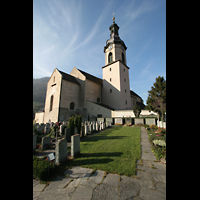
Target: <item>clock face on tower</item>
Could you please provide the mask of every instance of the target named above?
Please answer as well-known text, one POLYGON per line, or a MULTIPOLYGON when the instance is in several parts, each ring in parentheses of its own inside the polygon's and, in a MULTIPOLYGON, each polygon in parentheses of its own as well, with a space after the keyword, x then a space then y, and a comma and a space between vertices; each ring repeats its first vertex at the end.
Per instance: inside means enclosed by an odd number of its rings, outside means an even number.
POLYGON ((112 45, 110 45, 109 48, 110 51, 112 49, 112 45))

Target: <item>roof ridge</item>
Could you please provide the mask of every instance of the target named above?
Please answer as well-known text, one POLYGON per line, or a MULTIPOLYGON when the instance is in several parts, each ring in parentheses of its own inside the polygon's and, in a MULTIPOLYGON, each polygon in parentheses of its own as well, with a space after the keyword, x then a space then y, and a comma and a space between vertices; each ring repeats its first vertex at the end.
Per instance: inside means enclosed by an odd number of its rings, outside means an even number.
POLYGON ((87 74, 88 75, 92 76, 101 80, 104 80, 102 79, 97 77, 86 72, 82 70, 78 69, 80 71, 87 74))
POLYGON ((86 78, 87 79, 96 83, 103 85, 103 79, 97 77, 86 72, 79 69, 78 69, 86 78))

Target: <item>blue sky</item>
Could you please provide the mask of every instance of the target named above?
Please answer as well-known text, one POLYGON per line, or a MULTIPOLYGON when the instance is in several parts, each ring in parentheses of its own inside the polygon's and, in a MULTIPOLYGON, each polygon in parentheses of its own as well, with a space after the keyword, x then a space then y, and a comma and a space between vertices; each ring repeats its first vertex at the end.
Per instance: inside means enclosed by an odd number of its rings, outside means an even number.
POLYGON ((158 76, 163 76, 166 80, 166 0, 76 0, 33 0, 33 78, 38 78, 50 76, 55 68, 56 68, 69 74, 75 65, 75 67, 102 79, 102 68, 105 64, 105 56, 103 50, 106 44, 106 40, 110 38, 110 34, 109 27, 112 23, 113 12, 115 12, 115 21, 120 28, 119 33, 120 37, 125 43, 128 48, 126 49, 127 66, 130 67, 129 72, 130 89, 131 89, 143 98, 145 105, 148 96, 148 92, 158 76))

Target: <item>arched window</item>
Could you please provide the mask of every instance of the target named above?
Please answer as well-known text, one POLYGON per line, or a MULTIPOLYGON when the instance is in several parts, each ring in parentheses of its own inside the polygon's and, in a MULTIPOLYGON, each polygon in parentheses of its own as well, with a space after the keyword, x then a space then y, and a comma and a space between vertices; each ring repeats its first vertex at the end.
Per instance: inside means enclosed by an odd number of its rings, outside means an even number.
POLYGON ((74 110, 75 104, 76 103, 72 102, 70 104, 70 110, 74 110))
POLYGON ((112 53, 110 52, 108 56, 108 63, 111 63, 112 61, 112 53))
POLYGON ((122 51, 122 62, 125 63, 124 53, 122 51))
POLYGON ((52 111, 53 105, 53 95, 51 95, 50 102, 50 111, 52 111))

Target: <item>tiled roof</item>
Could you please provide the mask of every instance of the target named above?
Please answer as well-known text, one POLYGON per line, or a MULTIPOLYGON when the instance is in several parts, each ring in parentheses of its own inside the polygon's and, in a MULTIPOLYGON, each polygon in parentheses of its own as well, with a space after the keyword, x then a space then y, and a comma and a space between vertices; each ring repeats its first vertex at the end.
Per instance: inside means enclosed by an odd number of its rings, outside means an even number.
POLYGON ((140 98, 141 100, 142 98, 140 96, 131 90, 130 91, 130 95, 136 96, 140 98))

